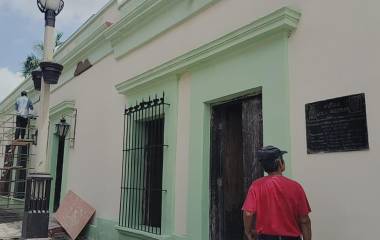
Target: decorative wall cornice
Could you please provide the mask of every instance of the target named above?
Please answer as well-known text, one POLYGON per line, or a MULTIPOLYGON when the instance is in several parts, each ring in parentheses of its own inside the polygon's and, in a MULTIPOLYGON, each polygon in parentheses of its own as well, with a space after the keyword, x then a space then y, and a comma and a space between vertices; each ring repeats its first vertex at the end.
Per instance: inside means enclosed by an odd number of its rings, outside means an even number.
POLYGON ((119 21, 110 29, 106 32, 107 38, 115 41, 125 35, 129 28, 138 21, 145 16, 150 13, 155 9, 159 7, 168 2, 167 0, 142 0, 140 4, 127 15, 125 16, 119 21))
POLYGON ((82 25, 58 48, 55 53, 54 58, 60 59, 65 57, 61 55, 69 55, 67 54, 73 51, 70 48, 71 44, 75 42, 81 43, 87 39, 89 38, 85 36, 85 39, 80 39, 88 33, 91 34, 99 23, 102 24, 103 18, 102 20, 103 13, 113 6, 112 5, 116 3, 116 0, 112 0, 107 3, 98 13, 92 16, 82 25), (70 51, 67 51, 67 49, 70 49, 70 51))
POLYGON ((54 118, 58 115, 64 112, 69 111, 73 111, 75 108, 75 101, 73 100, 66 100, 68 101, 63 101, 57 104, 49 109, 49 116, 50 118, 54 118))
MULTIPOLYGON (((94 30, 94 31, 85 38, 78 44, 68 52, 65 55, 61 56, 57 55, 55 58, 55 61, 65 66, 69 66, 76 63, 81 60, 86 52, 93 47, 97 46, 97 45, 102 43, 105 39, 104 31, 112 25, 113 24, 109 22, 105 22, 94 30)), ((111 52, 111 48, 110 51, 108 52, 111 52)))
MULTIPOLYGON (((99 20, 97 15, 91 19, 74 34, 63 47, 58 50, 55 56, 55 60, 69 68, 85 58, 91 53, 97 59, 91 59, 92 63, 94 64, 105 56, 109 54, 113 51, 116 58, 123 56, 134 48, 142 45, 151 39, 165 31, 187 17, 189 17, 197 11, 219 0, 195 0, 197 8, 185 12, 181 18, 175 19, 171 19, 153 32, 149 32, 149 35, 144 35, 144 29, 141 24, 150 24, 147 22, 141 23, 141 20, 153 13, 159 17, 161 13, 157 13, 161 8, 173 6, 178 8, 183 1, 153 0, 144 0, 117 23, 112 25, 107 21, 96 28, 90 29, 94 22, 99 20), (128 43, 129 39, 128 33, 138 26, 141 30, 139 38, 135 38, 133 43, 128 43), (78 39, 81 38, 77 45, 73 49, 69 49, 69 43, 78 39), (121 43, 126 43, 128 44, 123 47, 121 43), (89 35, 84 34, 85 30, 89 35), (82 34, 82 38, 78 36, 82 34)), ((134 88, 169 74, 178 72, 194 64, 211 57, 216 54, 248 41, 253 41, 269 34, 282 31, 290 33, 295 29, 300 18, 300 13, 291 9, 284 7, 243 27, 224 36, 150 70, 116 85, 116 88, 119 93, 124 93, 134 88)), ((0 103, 0 112, 7 111, 12 108, 14 101, 23 89, 34 93, 32 79, 27 79, 0 103)), ((111 6, 114 1, 111 1, 101 12, 111 6)), ((51 90, 56 90, 59 86, 51 90)), ((128 6, 126 2, 125 7, 128 6)))
MULTIPOLYGON (((138 5, 133 7, 126 16, 116 23, 108 30, 105 33, 112 46, 115 58, 119 59, 135 49, 147 43, 162 33, 189 17, 210 5, 221 0, 141 0, 138 5), (168 11, 160 11, 164 9, 168 11)), ((129 7, 127 2, 125 7, 129 7)))
POLYGON ((124 94, 129 91, 165 76, 169 74, 174 74, 183 70, 195 64, 212 57, 231 48, 250 41, 254 41, 275 33, 284 32, 291 34, 296 27, 302 14, 287 7, 284 7, 251 23, 224 36, 189 52, 132 78, 126 80, 120 83, 115 86, 119 93, 124 94))

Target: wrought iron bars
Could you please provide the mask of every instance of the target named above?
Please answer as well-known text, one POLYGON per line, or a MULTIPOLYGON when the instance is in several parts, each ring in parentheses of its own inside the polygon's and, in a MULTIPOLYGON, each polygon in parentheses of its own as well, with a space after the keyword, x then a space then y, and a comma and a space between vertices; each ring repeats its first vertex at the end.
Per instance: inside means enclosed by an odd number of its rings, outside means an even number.
POLYGON ((165 96, 163 92, 162 97, 149 98, 147 101, 143 100, 135 105, 125 109, 124 116, 123 164, 122 169, 121 192, 119 225, 125 227, 156 234, 161 234, 162 202, 162 193, 167 191, 162 189, 163 171, 163 159, 164 147, 168 147, 164 143, 164 130, 165 106, 170 106, 165 101, 165 96))

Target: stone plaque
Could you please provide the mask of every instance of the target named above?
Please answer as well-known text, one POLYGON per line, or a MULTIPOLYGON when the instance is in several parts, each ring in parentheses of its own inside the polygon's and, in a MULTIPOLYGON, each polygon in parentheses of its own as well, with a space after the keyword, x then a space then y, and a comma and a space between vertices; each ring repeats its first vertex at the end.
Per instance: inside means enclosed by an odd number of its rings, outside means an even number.
POLYGON ((362 94, 351 95, 317 102, 311 103, 305 105, 306 119, 307 147, 307 152, 310 154, 324 152, 332 152, 353 151, 367 149, 369 148, 366 114, 365 96, 363 92, 362 94))

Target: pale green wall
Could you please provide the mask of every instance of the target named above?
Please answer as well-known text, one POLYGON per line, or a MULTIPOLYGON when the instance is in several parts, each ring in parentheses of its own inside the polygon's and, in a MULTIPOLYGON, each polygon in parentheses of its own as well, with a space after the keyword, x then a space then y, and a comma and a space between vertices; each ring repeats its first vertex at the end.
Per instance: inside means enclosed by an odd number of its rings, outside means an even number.
MULTIPOLYGON (((248 43, 200 64, 190 69, 192 79, 191 84, 190 107, 191 114, 190 125, 190 148, 188 199, 187 236, 173 236, 174 216, 174 195, 176 132, 178 81, 174 76, 166 81, 158 81, 153 85, 127 93, 127 102, 134 103, 144 97, 165 91, 168 102, 172 105, 166 110, 165 131, 165 142, 169 145, 164 154, 164 188, 168 190, 163 199, 163 236, 154 236, 154 235, 119 227, 115 229, 116 222, 96 218, 93 225, 88 228, 88 235, 93 239, 107 239, 99 237, 102 235, 108 239, 136 240, 141 239, 165 239, 180 240, 209 239, 209 173, 210 151, 210 106, 218 102, 253 93, 263 92, 264 144, 272 144, 290 150, 288 87, 287 58, 287 34, 278 34, 255 43, 248 43)), ((285 158, 290 170, 290 154, 285 158)), ((289 170, 285 174, 290 175, 289 170)))
MULTIPOLYGON (((58 151, 59 139, 57 135, 55 135, 55 124, 59 123, 62 116, 68 116, 72 115, 72 110, 66 110, 61 111, 55 115, 51 116, 49 126, 49 133, 50 165, 50 173, 52 177, 50 197, 50 201, 49 208, 52 212, 54 203, 55 183, 56 177, 57 157, 58 151)), ((69 154, 70 144, 68 140, 65 140, 64 158, 63 163, 62 183, 61 190, 61 202, 68 190, 67 188, 69 159, 69 154)), ((70 129, 71 130, 73 126, 71 126, 70 129)), ((68 137, 70 134, 68 132, 68 137)))
MULTIPOLYGON (((190 178, 188 208, 191 209, 188 216, 188 239, 208 239, 209 233, 209 194, 210 132, 210 107, 213 103, 256 92, 262 87, 263 99, 264 144, 271 144, 290 150, 288 81, 287 68, 287 35, 280 34, 268 39, 230 51, 198 66, 191 71, 192 76, 191 85, 191 106, 190 141, 190 159, 189 174, 190 178)), ((290 160, 290 154, 285 158, 290 160)), ((287 160, 288 169, 291 169, 287 160)))
MULTIPOLYGON (((165 91, 165 101, 171 105, 165 107, 164 143, 168 145, 168 147, 164 148, 163 171, 163 188, 167 192, 163 192, 162 203, 162 238, 164 239, 170 236, 174 230, 174 188, 175 168, 176 144, 177 120, 178 82, 176 77, 169 78, 165 78, 151 85, 146 86, 142 89, 135 89, 127 94, 127 98, 128 106, 134 106, 136 102, 141 102, 142 99, 147 100, 149 96, 153 97, 157 94, 159 98, 165 91)), ((118 227, 118 231, 120 232, 120 239, 149 239, 150 234, 130 229, 118 227)))
POLYGON ((86 236, 89 240, 114 240, 119 239, 118 233, 115 228, 115 227, 118 223, 114 221, 97 218, 95 219, 94 219, 92 224, 87 226, 82 232, 81 234, 82 236, 86 236))

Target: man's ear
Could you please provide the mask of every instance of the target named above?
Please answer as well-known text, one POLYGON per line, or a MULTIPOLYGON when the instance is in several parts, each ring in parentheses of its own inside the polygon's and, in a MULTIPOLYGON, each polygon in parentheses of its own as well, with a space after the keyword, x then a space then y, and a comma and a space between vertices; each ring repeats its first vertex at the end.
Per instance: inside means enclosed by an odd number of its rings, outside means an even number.
POLYGON ((279 170, 284 170, 285 166, 285 163, 283 159, 281 158, 280 157, 279 166, 278 164, 279 170))
POLYGON ((283 169, 281 170, 285 170, 285 162, 283 158, 281 158, 282 165, 283 167, 282 166, 283 169))

